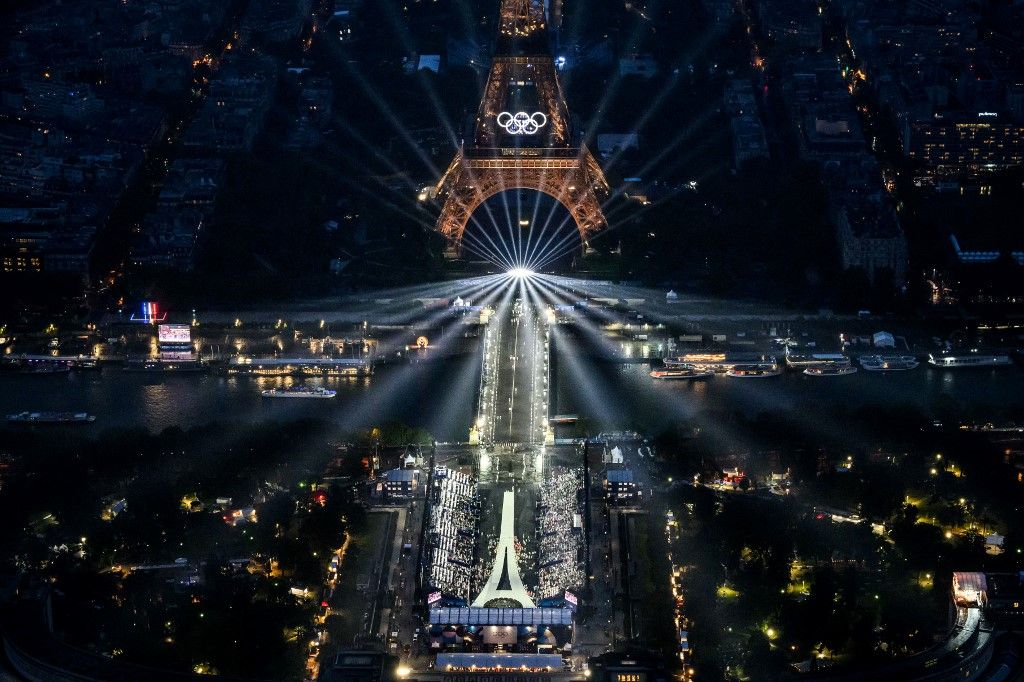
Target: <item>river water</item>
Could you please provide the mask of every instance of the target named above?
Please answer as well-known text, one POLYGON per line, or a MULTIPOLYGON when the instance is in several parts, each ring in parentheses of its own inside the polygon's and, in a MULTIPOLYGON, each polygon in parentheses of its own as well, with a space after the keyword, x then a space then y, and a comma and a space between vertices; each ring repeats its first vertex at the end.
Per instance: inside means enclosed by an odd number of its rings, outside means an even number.
POLYGON ((154 375, 111 368, 52 376, 0 374, 0 411, 3 415, 24 411, 86 411, 96 416, 95 424, 67 426, 94 433, 108 428, 139 427, 155 432, 174 426, 185 428, 212 422, 239 424, 312 418, 331 420, 353 429, 393 420, 427 428, 439 438, 464 440, 473 417, 480 364, 475 355, 467 354, 442 360, 378 367, 373 377, 306 380, 307 384, 321 384, 337 391, 335 399, 268 399, 259 395, 262 389, 303 382, 296 378, 257 378, 241 375, 200 374, 190 373, 154 375))
MULTIPOLYGON (((346 428, 358 428, 392 420, 426 428, 439 440, 464 441, 475 413, 481 360, 476 352, 453 357, 379 367, 371 378, 325 380, 325 384, 339 392, 334 400, 262 398, 259 389, 290 383, 294 379, 257 379, 238 375, 192 374, 155 376, 112 368, 60 376, 0 374, 0 415, 28 410, 87 411, 97 416, 95 424, 73 427, 96 433, 110 427, 141 427, 156 432, 175 425, 184 428, 216 421, 239 424, 313 417, 334 420, 346 428)), ((597 361, 562 345, 554 364, 552 413, 577 413, 603 428, 632 427, 654 432, 681 420, 701 419, 702 414, 738 413, 752 418, 761 412, 781 413, 806 421, 809 429, 842 430, 845 418, 864 406, 908 406, 928 415, 953 412, 966 417, 999 418, 1024 411, 1024 370, 1017 366, 992 369, 936 370, 924 364, 915 370, 889 374, 862 372, 842 377, 809 377, 796 372, 763 379, 714 378, 693 383, 652 381, 647 364, 619 364, 597 361)))

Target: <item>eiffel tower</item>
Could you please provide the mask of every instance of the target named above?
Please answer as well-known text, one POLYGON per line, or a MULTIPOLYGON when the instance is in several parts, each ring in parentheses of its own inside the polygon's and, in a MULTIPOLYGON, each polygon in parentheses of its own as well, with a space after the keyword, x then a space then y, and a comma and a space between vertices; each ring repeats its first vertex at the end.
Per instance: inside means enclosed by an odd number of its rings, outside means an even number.
POLYGON ((501 0, 498 43, 470 139, 465 141, 437 185, 437 193, 444 201, 436 229, 449 240, 448 257, 458 257, 462 252, 462 241, 466 226, 474 210, 492 196, 509 189, 530 189, 549 195, 565 206, 574 220, 583 244, 606 225, 599 198, 607 195, 608 185, 601 168, 588 149, 582 145, 573 130, 547 42, 544 0, 501 0))
POLYGON ((495 559, 489 579, 472 604, 476 607, 534 608, 535 604, 527 592, 520 576, 514 544, 515 504, 515 491, 504 491, 499 539, 495 554, 495 559))

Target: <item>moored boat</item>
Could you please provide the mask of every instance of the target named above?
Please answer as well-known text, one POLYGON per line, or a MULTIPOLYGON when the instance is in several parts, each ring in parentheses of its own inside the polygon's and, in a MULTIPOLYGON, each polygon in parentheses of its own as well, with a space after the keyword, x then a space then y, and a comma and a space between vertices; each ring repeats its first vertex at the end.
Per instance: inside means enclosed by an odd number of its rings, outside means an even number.
POLYGON ((149 373, 198 373, 208 371, 208 366, 201 362, 194 360, 169 360, 151 359, 153 360, 134 361, 130 361, 123 367, 124 371, 130 372, 149 373))
POLYGON ((702 370, 691 367, 673 367, 671 368, 651 371, 650 376, 655 379, 662 380, 699 380, 709 378, 713 376, 714 372, 710 370, 702 370))
POLYGON ((933 354, 929 355, 928 363, 933 366, 946 369, 959 368, 1008 366, 1013 364, 1009 354, 1003 351, 988 351, 973 349, 969 351, 933 354))
POLYGON ((323 387, 293 386, 291 387, 266 389, 261 391, 262 397, 275 398, 334 398, 337 392, 323 387))
POLYGON ((90 423, 95 421, 95 416, 84 412, 32 412, 26 411, 20 413, 7 415, 6 420, 11 423, 44 424, 85 423, 90 423))
POLYGON ((666 370, 679 369, 691 369, 699 371, 709 371, 713 373, 726 373, 736 367, 743 366, 749 367, 754 366, 769 369, 777 366, 777 359, 774 355, 741 351, 733 352, 703 351, 688 353, 662 360, 666 370))
POLYGON ((737 365, 726 372, 726 376, 738 378, 763 378, 779 376, 782 372, 781 368, 777 365, 768 367, 756 365, 737 365))
POLYGON ((857 368, 849 365, 842 366, 836 365, 813 365, 807 367, 803 370, 803 374, 810 376, 843 376, 852 374, 857 372, 857 368))
POLYGON ((71 371, 71 365, 64 362, 39 362, 20 366, 18 373, 39 376, 46 376, 66 374, 71 371))
POLYGON ((901 356, 895 355, 870 355, 860 357, 859 362, 862 368, 867 371, 876 372, 903 371, 911 370, 918 367, 919 363, 915 357, 910 355, 901 356))
POLYGON ((794 352, 787 350, 785 357, 786 365, 791 368, 834 366, 841 367, 850 366, 850 358, 844 354, 840 353, 818 353, 794 352))

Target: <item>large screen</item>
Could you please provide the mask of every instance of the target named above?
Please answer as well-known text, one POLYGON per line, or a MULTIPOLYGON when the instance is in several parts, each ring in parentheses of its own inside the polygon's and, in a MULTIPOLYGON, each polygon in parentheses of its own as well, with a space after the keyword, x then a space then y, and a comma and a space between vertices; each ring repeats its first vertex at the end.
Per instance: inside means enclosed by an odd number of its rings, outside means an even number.
POLYGON ((160 324, 158 327, 158 340, 160 344, 191 344, 191 329, 189 325, 185 324, 160 324))

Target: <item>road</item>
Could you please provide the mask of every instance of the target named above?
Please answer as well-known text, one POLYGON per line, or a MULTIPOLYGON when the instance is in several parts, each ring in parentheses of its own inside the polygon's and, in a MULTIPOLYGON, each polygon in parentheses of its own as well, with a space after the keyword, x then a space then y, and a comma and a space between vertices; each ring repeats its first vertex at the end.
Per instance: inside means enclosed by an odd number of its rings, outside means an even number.
POLYGON ((517 299, 506 314, 499 313, 491 323, 497 325, 497 351, 494 387, 494 407, 489 416, 494 426, 489 430, 493 435, 494 442, 514 444, 535 445, 543 441, 543 432, 540 428, 542 393, 546 384, 546 359, 541 357, 545 351, 542 324, 538 317, 539 311, 521 299, 517 299))

